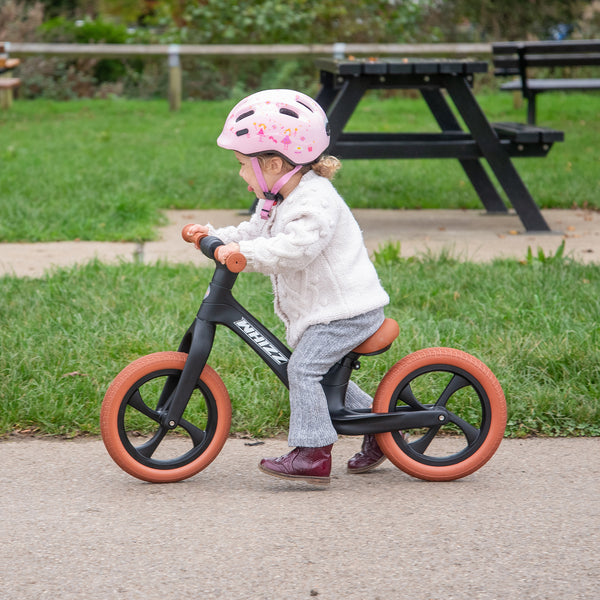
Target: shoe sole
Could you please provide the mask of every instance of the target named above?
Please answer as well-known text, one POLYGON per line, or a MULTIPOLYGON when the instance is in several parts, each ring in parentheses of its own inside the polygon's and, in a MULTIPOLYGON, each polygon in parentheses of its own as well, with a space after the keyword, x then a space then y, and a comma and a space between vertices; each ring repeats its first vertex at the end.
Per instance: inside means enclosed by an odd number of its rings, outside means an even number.
POLYGON ((307 476, 286 474, 284 473, 280 473, 263 468, 263 466, 259 464, 258 466, 259 470, 265 474, 287 480, 302 481, 315 485, 322 485, 322 486, 330 484, 330 477, 307 476))
POLYGON ((374 469, 380 465, 386 460, 386 456, 382 456, 379 460, 372 464, 367 466, 354 469, 347 467, 347 473, 356 474, 360 474, 368 472, 374 469))

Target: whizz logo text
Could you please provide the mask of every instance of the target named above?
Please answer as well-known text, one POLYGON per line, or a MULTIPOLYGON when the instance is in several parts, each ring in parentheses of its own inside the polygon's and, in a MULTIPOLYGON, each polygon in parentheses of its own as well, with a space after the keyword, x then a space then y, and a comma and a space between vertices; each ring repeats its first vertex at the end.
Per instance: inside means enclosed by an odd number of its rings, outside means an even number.
POLYGON ((288 358, 282 354, 279 350, 260 333, 244 318, 234 322, 234 324, 269 357, 279 365, 284 364, 288 362, 288 358))

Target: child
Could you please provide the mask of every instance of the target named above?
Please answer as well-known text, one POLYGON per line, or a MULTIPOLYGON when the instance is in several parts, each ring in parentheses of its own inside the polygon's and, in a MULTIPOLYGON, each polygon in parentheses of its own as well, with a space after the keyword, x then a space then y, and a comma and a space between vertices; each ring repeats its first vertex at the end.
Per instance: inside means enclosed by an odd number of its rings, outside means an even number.
MULTIPOLYGON (((266 90, 249 96, 233 108, 217 141, 220 147, 233 151, 240 165, 239 174, 258 199, 257 209, 250 220, 238 225, 215 230, 211 225, 194 225, 190 233, 200 232, 218 236, 225 244, 217 249, 217 259, 224 263, 229 254, 240 251, 247 259, 247 270, 269 275, 272 281, 275 311, 285 324, 287 339, 293 353, 288 365, 290 409, 289 446, 295 448, 283 457, 262 459, 258 468, 266 474, 320 484, 329 484, 332 445, 338 438, 329 416, 326 398, 320 382, 332 365, 374 333, 384 321, 383 308, 389 301, 366 250, 360 229, 351 212, 330 181, 341 165, 337 159, 325 154, 329 144, 329 129, 326 114, 312 98, 293 90, 266 90)), ((372 469, 385 459, 373 435, 366 435, 360 452, 348 462, 348 472, 361 473, 372 469)), ((345 405, 352 409, 369 407, 373 399, 350 381, 345 405)))

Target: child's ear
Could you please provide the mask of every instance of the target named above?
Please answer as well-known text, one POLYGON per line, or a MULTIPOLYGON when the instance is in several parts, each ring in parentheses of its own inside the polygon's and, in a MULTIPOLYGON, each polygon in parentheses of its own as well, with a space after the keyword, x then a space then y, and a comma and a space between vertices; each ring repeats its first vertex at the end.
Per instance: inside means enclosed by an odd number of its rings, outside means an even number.
POLYGON ((281 172, 283 168, 283 159, 278 156, 271 156, 268 160, 265 166, 268 171, 273 174, 277 174, 281 172))

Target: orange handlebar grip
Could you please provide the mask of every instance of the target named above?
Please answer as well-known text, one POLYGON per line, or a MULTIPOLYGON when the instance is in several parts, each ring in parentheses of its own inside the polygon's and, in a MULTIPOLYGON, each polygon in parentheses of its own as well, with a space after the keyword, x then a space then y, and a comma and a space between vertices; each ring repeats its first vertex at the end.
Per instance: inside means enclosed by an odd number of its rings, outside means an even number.
POLYGON ((188 231, 193 225, 189 224, 184 226, 182 230, 182 237, 186 242, 193 243, 196 247, 196 248, 200 249, 200 241, 208 234, 198 233, 192 234, 188 231))
POLYGON ((244 270, 246 266, 246 258, 243 254, 239 253, 233 253, 227 257, 226 261, 226 265, 229 271, 234 273, 238 273, 244 270))

